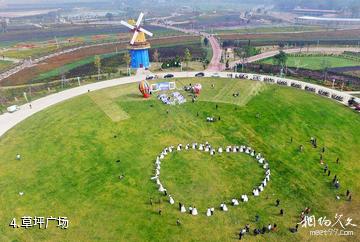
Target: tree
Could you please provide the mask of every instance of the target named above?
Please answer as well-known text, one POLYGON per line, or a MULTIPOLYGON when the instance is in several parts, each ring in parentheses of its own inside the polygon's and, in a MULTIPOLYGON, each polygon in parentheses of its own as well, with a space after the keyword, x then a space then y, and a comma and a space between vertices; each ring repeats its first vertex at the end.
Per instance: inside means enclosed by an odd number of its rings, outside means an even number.
POLYGON ((274 56, 274 64, 277 65, 281 66, 282 67, 286 66, 286 63, 288 58, 287 54, 283 51, 281 50, 278 54, 274 56))
POLYGON ((114 16, 113 15, 112 13, 108 12, 109 13, 106 13, 105 17, 109 20, 107 21, 112 21, 114 16))
POLYGON ((208 38, 205 37, 204 40, 204 45, 207 46, 208 46, 209 42, 208 38))
POLYGON ((328 71, 330 67, 331 69, 331 62, 330 64, 329 60, 325 59, 323 59, 320 64, 321 68, 321 69, 323 72, 324 78, 324 82, 326 82, 328 71))
POLYGON ((96 55, 94 59, 94 64, 98 71, 98 80, 100 79, 101 67, 101 57, 97 55, 96 55))
POLYGON ((240 58, 242 71, 243 71, 245 63, 246 63, 247 59, 249 56, 248 57, 248 52, 244 49, 246 48, 235 48, 235 50, 234 51, 236 55, 240 58))
POLYGON ((283 73, 284 68, 286 65, 288 57, 286 53, 284 51, 280 50, 279 54, 275 55, 273 61, 274 59, 274 64, 280 66, 281 66, 281 68, 280 75, 284 74, 283 73))
POLYGON ((189 49, 187 47, 184 52, 184 62, 186 63, 186 67, 188 67, 188 63, 192 60, 192 56, 189 49))
POLYGON ((229 60, 227 60, 225 66, 227 71, 229 69, 230 65, 229 64, 229 60))
POLYGON ((130 69, 131 57, 130 55, 127 51, 123 56, 122 58, 123 60, 126 64, 127 69, 127 73, 128 75, 130 74, 129 67, 130 69))
POLYGON ((153 61, 155 62, 159 62, 160 52, 159 54, 158 49, 155 49, 154 53, 153 54, 153 61))
POLYGON ((210 62, 206 57, 202 59, 203 70, 204 69, 205 71, 207 64, 208 66, 210 62))

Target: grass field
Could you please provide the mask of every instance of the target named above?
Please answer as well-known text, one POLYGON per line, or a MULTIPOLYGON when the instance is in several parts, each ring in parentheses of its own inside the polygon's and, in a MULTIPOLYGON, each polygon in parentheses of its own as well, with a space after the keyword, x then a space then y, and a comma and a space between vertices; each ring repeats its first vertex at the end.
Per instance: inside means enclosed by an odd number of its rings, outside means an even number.
MULTIPOLYGON (((352 66, 356 66, 360 65, 360 61, 353 60, 339 56, 303 56, 297 57, 293 56, 289 56, 287 62, 287 66, 290 67, 304 68, 314 70, 320 70, 324 68, 322 63, 327 63, 329 64, 329 68, 339 67, 352 66)), ((262 63, 269 64, 273 64, 273 58, 269 58, 262 61, 260 62, 262 63)))
POLYGON ((9 61, 2 61, 1 59, 0 64, 0 71, 5 69, 11 66, 13 63, 9 61))
POLYGON ((359 241, 359 228, 347 227, 347 230, 354 230, 355 236, 337 236, 309 237, 309 228, 300 228, 298 233, 292 234, 287 230, 298 222, 300 211, 309 205, 316 218, 324 216, 333 221, 336 213, 353 218, 352 223, 360 225, 359 195, 360 120, 358 114, 343 106, 328 99, 294 89, 269 85, 260 85, 256 82, 224 79, 176 79, 177 86, 199 82, 204 86, 197 103, 188 102, 180 106, 164 106, 154 97, 146 101, 138 94, 137 83, 115 87, 84 95, 51 107, 29 118, 0 138, 0 241, 235 241, 240 228, 249 222, 251 229, 272 223, 277 223, 279 230, 259 236, 245 235, 248 241, 359 241), (260 197, 249 196, 250 202, 235 208, 228 204, 229 213, 219 212, 218 205, 244 193, 250 193, 253 185, 260 181, 262 171, 255 161, 242 154, 227 154, 211 156, 198 152, 176 153, 166 157, 162 164, 161 174, 163 182, 175 199, 175 205, 171 205, 159 193, 154 182, 149 180, 154 172, 154 159, 163 148, 169 145, 194 143, 207 141, 214 145, 247 144, 259 151, 269 160, 272 179, 260 197), (7 226, 14 217, 19 221, 22 216, 68 216, 70 223, 68 230, 61 230, 51 223, 48 229, 14 229, 7 226), (196 217, 178 213, 177 202, 197 206, 200 214, 196 217), (318 158, 324 145, 326 149, 323 156, 331 171, 330 177, 324 175, 318 158), (338 192, 330 185, 334 174, 340 179, 341 188, 338 192), (215 216, 207 218, 204 214, 207 206, 216 206, 215 216), (346 189, 353 191, 353 200, 349 202, 343 199, 346 189), (219 122, 207 123, 204 118, 211 115, 222 118, 219 122), (309 142, 311 136, 317 137, 318 149, 312 148, 309 142), (283 217, 278 215, 281 207, 286 211, 283 217), (20 161, 14 160, 17 153, 23 155, 20 161), (305 147, 302 153, 297 150, 301 143, 305 147), (254 222, 256 213, 260 215, 260 222, 254 222), (239 97, 232 97, 233 92, 241 92, 239 97), (277 198, 281 201, 280 207, 274 205, 277 198), (176 226, 177 217, 181 220, 182 226, 176 226), (153 205, 148 204, 150 197, 155 201, 153 205), (120 173, 125 175, 124 180, 119 180, 120 173), (162 216, 158 215, 158 208, 162 208, 162 216), (336 157, 340 157, 340 164, 335 163, 336 157), (340 201, 334 198, 340 194, 340 201))

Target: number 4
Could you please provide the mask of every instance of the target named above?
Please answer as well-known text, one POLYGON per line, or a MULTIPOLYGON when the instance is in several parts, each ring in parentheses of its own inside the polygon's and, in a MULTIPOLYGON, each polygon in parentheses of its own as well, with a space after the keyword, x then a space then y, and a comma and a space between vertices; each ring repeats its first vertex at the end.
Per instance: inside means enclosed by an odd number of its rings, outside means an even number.
POLYGON ((16 228, 17 227, 16 220, 17 219, 13 218, 9 225, 11 227, 16 228))

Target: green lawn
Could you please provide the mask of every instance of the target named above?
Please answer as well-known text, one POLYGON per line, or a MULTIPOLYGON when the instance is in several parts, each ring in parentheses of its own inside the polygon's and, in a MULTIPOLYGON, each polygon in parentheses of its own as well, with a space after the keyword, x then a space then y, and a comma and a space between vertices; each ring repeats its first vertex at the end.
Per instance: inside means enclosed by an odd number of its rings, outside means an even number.
MULTIPOLYGON (((339 56, 300 56, 302 57, 289 56, 287 62, 288 67, 292 67, 303 68, 314 70, 319 70, 323 69, 325 62, 330 68, 339 67, 352 66, 356 66, 360 65, 360 61, 353 60, 339 56)), ((269 58, 262 61, 260 62, 262 63, 269 64, 273 64, 273 58, 269 58)))
POLYGON ((12 65, 13 63, 14 62, 0 60, 0 71, 5 69, 12 65))
MULTIPOLYGON (((29 118, 0 138, 0 241, 235 241, 240 228, 249 223, 252 229, 276 222, 280 230, 260 236, 246 235, 246 241, 307 241, 319 238, 309 236, 309 229, 300 228, 297 234, 290 233, 288 229, 297 223, 302 209, 309 205, 317 218, 324 216, 333 220, 336 213, 353 218, 352 223, 360 225, 360 201, 358 197, 360 190, 360 120, 358 114, 339 104, 322 97, 287 87, 280 87, 250 81, 219 79, 177 79, 176 83, 179 88, 186 84, 200 82, 204 86, 197 103, 188 102, 180 106, 164 106, 155 97, 145 100, 138 94, 137 83, 115 87, 84 95, 51 107, 29 118), (261 152, 269 161, 272 176, 270 182, 260 197, 249 196, 250 202, 235 208, 228 204, 229 213, 220 212, 217 205, 248 192, 261 181, 263 169, 253 160, 243 154, 226 154, 213 156, 193 151, 172 154, 162 161, 161 178, 176 201, 174 206, 170 205, 159 193, 155 184, 150 178, 154 172, 154 159, 165 146, 190 143, 195 141, 200 142, 207 141, 214 145, 247 144, 261 152), (14 217, 19 221, 21 217, 26 216, 67 216, 71 222, 68 230, 61 230, 52 223, 47 230, 14 228, 7 226, 14 217), (200 214, 196 217, 179 213, 177 202, 196 206, 200 214), (323 156, 332 173, 330 177, 323 175, 319 160, 320 150, 324 145, 326 150, 323 156), (339 192, 332 188, 331 180, 335 174, 340 178, 341 188, 339 192), (204 214, 207 206, 216 206, 215 216, 207 218, 204 214), (343 195, 348 187, 353 193, 353 202, 344 201, 343 195), (220 122, 206 123, 205 118, 212 115, 222 117, 220 122), (317 137, 319 147, 315 149, 308 143, 311 136, 317 137), (282 201, 279 208, 273 206, 277 197, 282 201), (285 217, 278 216, 280 207, 285 210, 285 217), (17 153, 23 155, 20 161, 14 160, 17 153), (300 153, 298 149, 300 144, 304 145, 304 152, 300 153), (256 214, 260 214, 260 221, 256 223, 254 219, 256 214), (175 225, 178 217, 183 224, 179 227, 175 225), (232 97, 233 92, 241 92, 239 97, 232 97), (122 181, 117 177, 121 174, 126 175, 122 181), (158 215, 158 208, 162 208, 162 216, 158 215), (335 163, 336 157, 340 157, 340 164, 335 163), (153 206, 149 204, 150 196, 154 202, 153 206), (334 199, 337 194, 341 196, 341 200, 334 199), (107 100, 101 102, 101 96, 107 100), (288 142, 293 136, 293 143, 288 142)), ((343 237, 348 241, 359 241, 358 228, 346 227, 355 231, 355 236, 343 237)), ((339 241, 335 235, 320 238, 331 241, 339 241)))
POLYGON ((57 47, 53 46, 49 47, 38 47, 31 49, 24 49, 12 50, 8 50, 4 52, 0 53, 6 57, 20 59, 25 59, 31 57, 34 59, 35 58, 44 55, 48 54, 48 53, 56 51, 57 47))

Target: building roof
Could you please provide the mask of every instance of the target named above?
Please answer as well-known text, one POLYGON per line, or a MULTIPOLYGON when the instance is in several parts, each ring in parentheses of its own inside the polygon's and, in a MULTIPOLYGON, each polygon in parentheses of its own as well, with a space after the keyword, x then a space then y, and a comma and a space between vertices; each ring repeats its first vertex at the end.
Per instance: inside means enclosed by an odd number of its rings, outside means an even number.
POLYGON ((333 10, 317 9, 302 8, 296 7, 298 8, 294 8, 293 11, 298 12, 302 12, 317 13, 336 13, 339 11, 333 10))
POLYGON ((347 22, 359 22, 360 24, 360 18, 338 18, 322 17, 318 17, 306 16, 298 17, 298 19, 304 20, 308 20, 323 21, 330 21, 347 22))

